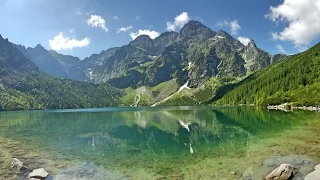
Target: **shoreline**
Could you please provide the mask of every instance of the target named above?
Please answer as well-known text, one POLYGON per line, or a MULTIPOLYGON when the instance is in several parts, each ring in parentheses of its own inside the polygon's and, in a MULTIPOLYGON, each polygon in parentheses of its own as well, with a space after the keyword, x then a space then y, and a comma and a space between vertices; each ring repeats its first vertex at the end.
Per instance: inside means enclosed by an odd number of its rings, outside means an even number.
POLYGON ((295 110, 300 110, 315 111, 320 112, 320 106, 295 106, 291 103, 283 103, 285 104, 275 105, 268 105, 267 108, 269 110, 279 110, 283 111, 288 112, 295 110))

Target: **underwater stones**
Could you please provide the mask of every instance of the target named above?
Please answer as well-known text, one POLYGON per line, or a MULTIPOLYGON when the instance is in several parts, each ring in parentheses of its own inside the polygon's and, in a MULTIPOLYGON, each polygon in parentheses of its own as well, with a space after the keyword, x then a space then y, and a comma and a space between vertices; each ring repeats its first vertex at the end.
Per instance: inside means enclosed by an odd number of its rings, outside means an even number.
POLYGON ((297 174, 298 170, 293 165, 289 164, 282 164, 274 170, 268 175, 264 178, 267 180, 284 180, 291 179, 297 174))
POLYGON ((306 175, 314 170, 316 163, 310 159, 303 156, 297 155, 290 155, 284 156, 278 155, 274 155, 264 160, 260 167, 254 171, 252 171, 252 168, 248 168, 242 175, 242 176, 241 180, 248 180, 261 179, 263 178, 275 169, 282 164, 290 164, 299 170, 292 180, 303 180, 306 175))
POLYGON ((26 169, 26 168, 21 161, 16 158, 13 158, 11 164, 11 166, 10 167, 15 170, 18 171, 18 172, 23 170, 26 169))
POLYGON ((31 172, 28 176, 29 179, 46 179, 47 176, 48 178, 49 173, 44 170, 43 168, 38 168, 40 169, 36 169, 31 172))
POLYGON ((318 166, 315 166, 314 170, 315 168, 315 170, 307 175, 304 180, 320 180, 320 164, 316 165, 318 166))
POLYGON ((52 178, 55 180, 68 179, 87 180, 101 180, 110 179, 125 180, 130 179, 127 175, 116 172, 110 171, 111 170, 106 170, 104 167, 95 165, 90 163, 83 163, 83 164, 74 168, 69 169, 62 171, 52 178))

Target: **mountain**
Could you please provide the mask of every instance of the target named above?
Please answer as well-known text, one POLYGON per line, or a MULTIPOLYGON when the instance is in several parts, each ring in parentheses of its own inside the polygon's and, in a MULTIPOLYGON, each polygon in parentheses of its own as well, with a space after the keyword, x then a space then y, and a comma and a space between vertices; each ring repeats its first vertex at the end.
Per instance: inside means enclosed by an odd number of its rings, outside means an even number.
POLYGON ((216 32, 199 22, 191 20, 181 28, 180 32, 166 32, 161 34, 157 38, 153 39, 146 35, 141 35, 126 45, 105 50, 98 54, 94 54, 89 57, 82 60, 76 57, 63 55, 51 50, 49 52, 40 45, 33 48, 28 48, 18 45, 15 47, 26 57, 33 61, 41 70, 54 76, 81 81, 86 81, 98 84, 107 83, 117 88, 125 89, 127 93, 121 100, 121 105, 130 105, 135 104, 148 106, 153 105, 177 105, 200 104, 213 98, 216 94, 219 87, 228 84, 234 84, 247 76, 280 60, 285 58, 285 55, 272 55, 258 48, 254 41, 251 39, 248 45, 243 45, 239 40, 234 38, 226 32, 222 30, 216 32), (136 99, 142 102, 137 103, 136 99))
MULTIPOLYGON (((237 83, 223 86, 218 90, 217 95, 213 100, 217 105, 224 105, 253 104, 262 106, 271 105, 277 105, 288 102, 297 106, 320 105, 320 98, 318 94, 320 91, 320 74, 319 70, 320 64, 320 42, 318 44, 306 51, 297 55, 293 55, 284 60, 278 62, 264 69, 260 70, 241 81, 237 83)), ((282 58, 278 56, 277 58, 282 58)))
MULTIPOLYGON (((17 46, 8 41, 8 39, 3 39, 0 34, 0 110, 36 109, 55 108, 70 108, 93 107, 99 107, 114 106, 118 104, 119 100, 124 94, 123 92, 107 84, 102 84, 98 85, 66 79, 56 78, 40 71, 36 64, 26 57, 17 46)), ((44 53, 42 57, 48 57, 41 47, 37 47, 32 51, 39 51, 44 53)), ((31 56, 34 54, 27 54, 31 56)))
POLYGON ((216 32, 197 21, 190 20, 179 32, 168 32, 162 33, 159 37, 152 39, 146 35, 141 35, 127 45, 110 50, 104 51, 100 54, 89 57, 91 64, 87 67, 90 71, 90 78, 94 83, 108 82, 119 88, 125 88, 130 87, 137 88, 145 85, 150 86, 155 86, 176 78, 178 84, 183 85, 188 79, 190 82, 189 86, 194 87, 199 87, 212 77, 223 78, 230 77, 237 78, 241 78, 247 75, 271 64, 277 61, 278 59, 257 47, 253 40, 246 46, 223 30, 216 32), (107 57, 104 53, 109 52, 107 57))
POLYGON ((54 76, 65 78, 82 81, 86 81, 88 79, 83 69, 84 68, 84 64, 83 63, 79 58, 67 55, 58 54, 58 53, 52 50, 49 51, 47 50, 39 44, 36 47, 32 48, 24 48, 26 47, 20 45, 16 45, 16 49, 17 47, 23 55, 31 60, 43 71, 54 76))

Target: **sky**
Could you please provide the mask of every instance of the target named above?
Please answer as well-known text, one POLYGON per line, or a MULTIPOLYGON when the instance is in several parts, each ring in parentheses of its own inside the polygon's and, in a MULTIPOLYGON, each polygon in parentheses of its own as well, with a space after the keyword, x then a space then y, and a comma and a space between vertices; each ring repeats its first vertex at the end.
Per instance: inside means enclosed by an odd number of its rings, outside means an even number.
POLYGON ((320 0, 247 0, 243 1, 235 0, 137 0, 0 0, 0 34, 11 42, 29 47, 34 47, 39 43, 47 49, 52 49, 62 54, 72 55, 83 59, 93 54, 97 54, 106 49, 125 45, 141 34, 146 34, 154 39, 162 33, 168 31, 179 31, 189 20, 197 20, 215 31, 222 29, 226 31, 246 45, 249 39, 253 39, 258 47, 272 54, 280 53, 293 54, 306 50, 320 41, 320 0))

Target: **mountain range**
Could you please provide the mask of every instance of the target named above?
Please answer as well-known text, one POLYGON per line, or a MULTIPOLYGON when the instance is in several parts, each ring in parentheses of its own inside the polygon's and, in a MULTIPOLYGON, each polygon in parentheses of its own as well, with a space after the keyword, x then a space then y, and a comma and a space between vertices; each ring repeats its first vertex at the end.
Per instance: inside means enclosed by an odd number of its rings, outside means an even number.
POLYGON ((145 85, 155 86, 161 83, 176 78, 181 80, 181 84, 187 80, 190 80, 190 86, 196 87, 212 77, 242 77, 250 73, 254 72, 279 60, 279 56, 273 56, 257 47, 253 40, 246 46, 222 30, 215 32, 197 21, 190 21, 178 32, 168 32, 162 33, 159 37, 152 39, 146 35, 141 35, 127 45, 121 47, 111 48, 103 51, 99 54, 94 54, 89 57, 82 60, 76 57, 63 55, 52 50, 48 51, 39 45, 33 48, 26 48, 20 45, 16 46, 24 55, 35 63, 40 69, 49 74, 59 77, 82 81, 87 81, 97 83, 108 82, 118 88, 137 87, 145 85))
MULTIPOLYGON (((146 35, 141 35, 128 44, 121 47, 116 47, 105 50, 98 54, 94 54, 89 57, 82 60, 76 57, 60 54, 52 50, 47 50, 40 45, 33 48, 13 44, 8 42, 14 51, 12 55, 22 57, 29 65, 27 69, 47 78, 52 78, 60 83, 71 82, 78 84, 82 83, 90 86, 105 86, 118 96, 115 99, 118 105, 141 105, 145 106, 158 105, 184 105, 201 104, 215 97, 218 89, 226 85, 238 83, 238 82, 257 71, 277 62, 288 58, 286 55, 272 55, 258 48, 252 38, 247 45, 242 44, 239 40, 234 38, 226 32, 222 30, 216 32, 207 27, 200 22, 191 20, 178 32, 166 32, 153 39, 146 35)), ((2 82, 5 78, 1 77, 2 82)), ((45 105, 44 108, 50 107, 45 105)), ((11 68, 15 68, 14 64, 11 68)))
MULTIPOLYGON (((50 75, 41 71, 37 65, 21 52, 19 48, 0 35, 0 110, 40 109, 73 108, 96 107, 117 106, 120 98, 124 95, 123 91, 104 83, 98 84, 89 83, 67 79, 59 78, 50 75)), ((41 47, 37 47, 29 52, 38 52, 38 50, 45 52, 41 47)), ((47 57, 46 52, 37 57, 47 57)), ((52 65, 56 65, 55 68, 59 66, 52 61, 52 65)), ((30 57, 35 55, 30 53, 30 57)), ((40 63, 41 58, 38 59, 40 63)))

